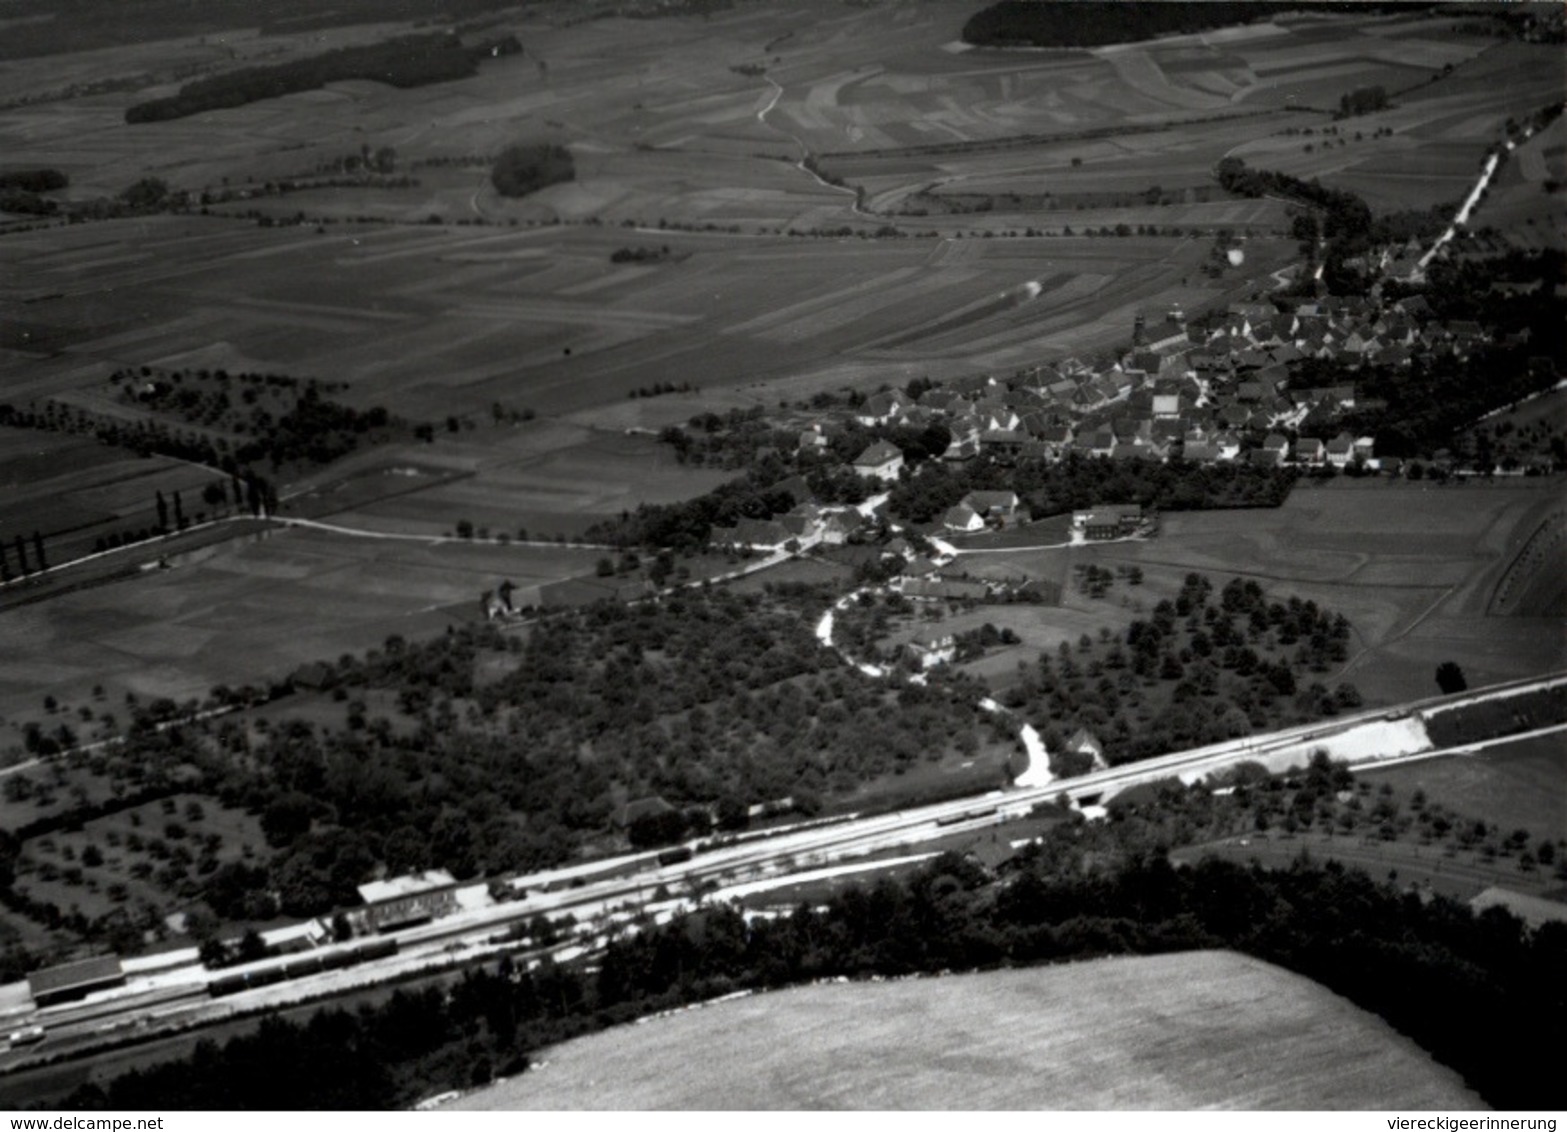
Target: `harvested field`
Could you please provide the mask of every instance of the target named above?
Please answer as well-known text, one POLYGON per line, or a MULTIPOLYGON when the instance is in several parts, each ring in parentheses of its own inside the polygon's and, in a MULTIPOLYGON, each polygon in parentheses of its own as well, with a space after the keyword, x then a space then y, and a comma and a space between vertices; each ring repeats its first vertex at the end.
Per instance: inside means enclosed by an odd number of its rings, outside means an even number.
POLYGON ((1230 952, 1199 952, 886 983, 813 986, 752 996, 579 1039, 544 1054, 544 1067, 452 1103, 452 1109, 1049 1109, 1474 1109, 1483 1107, 1458 1078, 1377 1019, 1302 977, 1230 952))

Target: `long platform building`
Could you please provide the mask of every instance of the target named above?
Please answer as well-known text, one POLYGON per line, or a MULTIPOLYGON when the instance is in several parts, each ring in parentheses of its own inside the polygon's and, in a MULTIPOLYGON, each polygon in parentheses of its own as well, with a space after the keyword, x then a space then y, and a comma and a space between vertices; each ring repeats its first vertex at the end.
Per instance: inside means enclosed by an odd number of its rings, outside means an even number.
POLYGON ((40 1008, 83 998, 94 991, 125 985, 125 975, 118 956, 109 955, 96 957, 46 968, 30 973, 27 977, 31 996, 36 1006, 40 1008))

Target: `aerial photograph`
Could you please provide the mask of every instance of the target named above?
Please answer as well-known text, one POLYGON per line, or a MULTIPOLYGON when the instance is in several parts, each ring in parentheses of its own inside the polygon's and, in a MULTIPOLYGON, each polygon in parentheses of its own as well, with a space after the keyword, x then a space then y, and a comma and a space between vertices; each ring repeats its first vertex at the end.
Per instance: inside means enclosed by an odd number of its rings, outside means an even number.
POLYGON ((516 1110, 988 1110, 1067 1113, 1456 1114, 1477 1129, 1551 1129, 1567 1097, 1567 6, 1551 0, 0 0, 0 1105, 17 1127, 182 1129, 180 1112, 422 1111, 443 1125, 516 1110))

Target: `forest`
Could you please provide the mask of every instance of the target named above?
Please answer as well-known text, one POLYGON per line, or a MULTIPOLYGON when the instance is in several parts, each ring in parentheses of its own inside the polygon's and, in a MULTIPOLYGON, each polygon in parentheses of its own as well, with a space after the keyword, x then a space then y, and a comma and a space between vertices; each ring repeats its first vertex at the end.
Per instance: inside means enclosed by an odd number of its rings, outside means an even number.
POLYGON ((881 879, 771 917, 747 918, 734 906, 710 906, 612 940, 595 966, 525 965, 508 956, 470 971, 451 986, 404 989, 379 1006, 322 1010, 305 1022, 265 1019, 255 1032, 224 1042, 201 1041, 191 1056, 80 1088, 62 1103, 70 1109, 314 1109, 407 1107, 425 1096, 523 1072, 542 1047, 658 1011, 744 989, 781 988, 827 977, 890 977, 1214 948, 1231 949, 1300 973, 1380 1016, 1463 1076, 1490 1105, 1506 1109, 1559 1108, 1558 1062, 1567 997, 1567 926, 1554 922, 1532 930, 1498 907, 1480 913, 1442 896, 1424 897, 1303 853, 1289 868, 1272 871, 1205 858, 1188 867, 1171 867, 1165 850, 1295 799, 1329 799, 1346 785, 1344 771, 1317 759, 1304 774, 1255 778, 1224 797, 1201 786, 1164 785, 1146 805, 1122 804, 1106 822, 1061 821, 992 875, 968 858, 947 852, 907 877, 881 879))
POLYGON ((977 46, 1089 47, 1140 41, 1166 35, 1195 33, 1301 11, 1328 12, 1408 10, 1430 7, 1430 3, 1362 3, 1345 0, 1218 0, 1167 2, 1163 0, 1077 0, 1071 3, 1041 3, 1036 0, 1002 0, 974 14, 963 27, 962 40, 977 46))
POLYGON ((247 67, 184 84, 176 95, 131 105, 124 113, 127 124, 165 121, 321 88, 328 83, 355 80, 383 82, 402 89, 469 77, 477 72, 477 54, 447 32, 399 37, 376 44, 338 48, 312 57, 274 65, 247 67))

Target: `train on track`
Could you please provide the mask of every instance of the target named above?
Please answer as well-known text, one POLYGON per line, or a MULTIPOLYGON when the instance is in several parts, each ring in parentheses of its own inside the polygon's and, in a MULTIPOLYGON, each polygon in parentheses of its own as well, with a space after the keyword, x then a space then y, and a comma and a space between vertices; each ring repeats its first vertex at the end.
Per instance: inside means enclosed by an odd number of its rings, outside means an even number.
POLYGON ((369 939, 353 946, 320 953, 296 955, 263 968, 217 976, 207 983, 208 994, 215 998, 329 971, 344 969, 366 962, 390 957, 398 952, 398 940, 390 938, 369 939))

